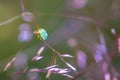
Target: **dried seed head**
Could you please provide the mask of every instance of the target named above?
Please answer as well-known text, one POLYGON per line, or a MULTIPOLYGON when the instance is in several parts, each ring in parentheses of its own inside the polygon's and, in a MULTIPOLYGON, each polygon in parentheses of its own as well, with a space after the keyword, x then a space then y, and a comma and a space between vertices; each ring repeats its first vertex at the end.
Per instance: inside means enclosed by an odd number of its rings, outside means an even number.
POLYGON ((62 75, 72 79, 74 77, 68 74, 62 74, 62 75))
POLYGON ((68 54, 63 54, 60 56, 67 58, 73 58, 73 56, 68 54))
POLYGON ((73 70, 76 71, 76 68, 71 65, 68 63, 65 64, 73 70))
POLYGON ((5 72, 11 65, 12 65, 16 58, 15 57, 10 61, 8 62, 4 69, 5 72))
POLYGON ((41 55, 42 51, 43 52, 45 48, 45 46, 43 46, 38 50, 37 55, 41 55))
POLYGON ((5 71, 11 66, 11 62, 7 62, 9 63, 5 66, 4 71, 5 71))
POLYGON ((29 70, 32 72, 41 72, 39 73, 43 72, 47 72, 46 78, 50 78, 48 77, 53 73, 54 74, 58 74, 66 76, 70 78, 72 78, 72 76, 68 74, 70 72, 68 68, 59 68, 55 67, 58 65, 51 65, 53 66, 48 66, 50 67, 40 69, 36 68, 29 70))
POLYGON ((114 35, 116 35, 116 31, 113 27, 111 30, 111 33, 114 35))
POLYGON ((56 74, 64 74, 69 72, 69 71, 66 67, 65 69, 59 68, 52 68, 47 71, 49 71, 56 74))
POLYGON ((33 61, 37 61, 43 58, 43 56, 42 56, 37 55, 33 57, 32 60, 33 61))
POLYGON ((49 66, 46 68, 44 69, 50 69, 56 67, 58 65, 51 65, 53 66, 49 66))
POLYGON ((46 77, 47 78, 49 78, 50 74, 51 76, 51 71, 48 71, 46 77))
POLYGON ((29 70, 32 72, 41 72, 41 69, 34 68, 34 69, 29 70))

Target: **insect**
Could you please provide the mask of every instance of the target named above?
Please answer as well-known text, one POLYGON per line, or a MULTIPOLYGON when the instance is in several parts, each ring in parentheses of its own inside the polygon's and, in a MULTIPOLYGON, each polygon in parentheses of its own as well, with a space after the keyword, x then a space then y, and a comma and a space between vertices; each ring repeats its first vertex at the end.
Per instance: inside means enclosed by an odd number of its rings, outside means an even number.
POLYGON ((38 24, 37 26, 38 30, 37 30, 32 33, 37 34, 37 37, 41 40, 47 40, 48 36, 47 31, 43 28, 39 28, 38 24))
MULTIPOLYGON (((71 65, 66 62, 61 55, 61 53, 55 49, 46 41, 48 36, 47 31, 45 29, 41 28, 39 28, 38 24, 36 27, 39 29, 37 30, 36 30, 32 33, 37 34, 37 37, 41 40, 43 40, 44 44, 52 50, 53 52, 57 54, 62 61, 71 68, 71 66, 71 65)), ((75 69, 72 68, 74 71, 75 69)))

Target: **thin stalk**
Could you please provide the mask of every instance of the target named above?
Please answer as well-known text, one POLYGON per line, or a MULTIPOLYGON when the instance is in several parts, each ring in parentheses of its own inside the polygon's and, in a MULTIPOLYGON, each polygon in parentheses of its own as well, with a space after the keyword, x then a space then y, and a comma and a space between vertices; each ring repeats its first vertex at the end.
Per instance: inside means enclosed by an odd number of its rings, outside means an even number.
POLYGON ((50 48, 53 52, 57 54, 62 61, 66 64, 67 62, 61 57, 61 53, 54 49, 47 41, 43 41, 46 46, 50 48))

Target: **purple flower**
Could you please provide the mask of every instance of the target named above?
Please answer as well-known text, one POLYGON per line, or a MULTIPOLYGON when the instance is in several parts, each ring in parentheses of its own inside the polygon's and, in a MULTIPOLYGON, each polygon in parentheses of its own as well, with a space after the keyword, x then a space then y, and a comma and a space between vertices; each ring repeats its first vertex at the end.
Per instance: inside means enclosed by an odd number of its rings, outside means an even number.
POLYGON ((73 38, 70 38, 70 40, 69 38, 67 42, 70 47, 75 47, 77 45, 77 41, 73 38))
POLYGON ((105 73, 104 77, 105 79, 106 80, 111 80, 111 77, 109 72, 105 73))
POLYGON ((87 63, 87 55, 82 51, 78 51, 77 54, 77 61, 78 65, 80 68, 85 69, 87 64, 86 61, 87 63))
POLYGON ((26 12, 22 14, 22 18, 24 21, 31 22, 34 18, 33 14, 30 12, 26 12))
POLYGON ((20 33, 18 37, 19 41, 23 42, 27 42, 31 40, 32 36, 32 32, 30 28, 30 25, 26 24, 21 24, 20 27, 19 31, 20 29, 20 33))

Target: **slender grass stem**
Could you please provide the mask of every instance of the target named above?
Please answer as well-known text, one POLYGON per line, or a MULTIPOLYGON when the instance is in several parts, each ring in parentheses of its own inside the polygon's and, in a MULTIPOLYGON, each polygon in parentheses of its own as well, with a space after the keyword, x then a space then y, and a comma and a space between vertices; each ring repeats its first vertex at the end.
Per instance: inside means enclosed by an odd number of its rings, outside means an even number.
POLYGON ((57 54, 62 61, 66 64, 67 62, 61 57, 61 53, 54 49, 47 41, 43 41, 47 47, 49 47, 53 52, 57 54))
POLYGON ((18 15, 7 20, 0 22, 0 26, 2 26, 6 24, 10 23, 20 18, 22 15, 20 15, 22 14, 18 15))

